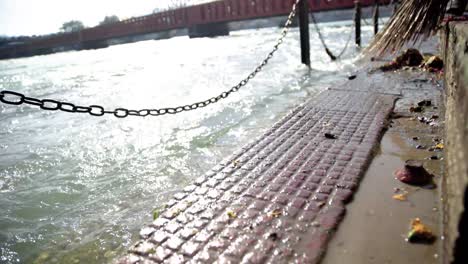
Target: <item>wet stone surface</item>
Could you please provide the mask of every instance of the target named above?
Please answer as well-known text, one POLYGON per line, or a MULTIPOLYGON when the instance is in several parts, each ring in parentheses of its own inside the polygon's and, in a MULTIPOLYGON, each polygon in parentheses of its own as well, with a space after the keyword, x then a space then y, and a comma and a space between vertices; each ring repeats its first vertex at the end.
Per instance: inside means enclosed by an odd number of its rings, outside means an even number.
POLYGON ((295 261, 302 263, 317 263, 321 258, 328 242, 345 213, 345 204, 350 201, 369 162, 373 148, 377 144, 394 103, 395 96, 354 91, 329 90, 297 108, 262 135, 227 158, 174 197, 156 220, 141 231, 141 240, 131 247, 127 255, 119 259, 117 263, 163 263, 203 262, 236 263, 284 263, 295 261), (328 133, 334 135, 335 139, 324 136, 328 133))

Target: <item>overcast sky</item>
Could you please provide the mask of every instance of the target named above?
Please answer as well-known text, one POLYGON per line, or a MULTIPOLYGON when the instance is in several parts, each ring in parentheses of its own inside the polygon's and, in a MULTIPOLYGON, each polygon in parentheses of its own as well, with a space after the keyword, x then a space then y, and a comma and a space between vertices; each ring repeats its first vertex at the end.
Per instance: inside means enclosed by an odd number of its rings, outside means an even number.
POLYGON ((151 13, 153 9, 158 8, 166 7, 172 0, 76 0, 72 1, 68 0, 0 0, 0 35, 9 35, 7 36, 42 34, 57 32, 63 23, 70 20, 80 20, 87 26, 95 26, 107 15, 116 15, 120 18, 127 18, 133 16, 143 15, 151 13))

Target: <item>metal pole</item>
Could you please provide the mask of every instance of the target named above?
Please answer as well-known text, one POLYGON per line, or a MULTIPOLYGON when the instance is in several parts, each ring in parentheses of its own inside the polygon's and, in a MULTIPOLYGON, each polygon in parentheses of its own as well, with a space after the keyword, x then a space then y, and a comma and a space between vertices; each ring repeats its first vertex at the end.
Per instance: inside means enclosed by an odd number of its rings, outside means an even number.
POLYGON ((301 53, 301 59, 302 63, 308 65, 306 66, 310 66, 310 50, 309 27, 309 9, 308 0, 301 0, 299 4, 299 21, 300 31, 301 53))
POLYGON ((377 35, 379 28, 379 0, 375 0, 375 3, 373 17, 374 31, 374 35, 377 35))
POLYGON ((361 5, 359 1, 360 0, 356 0, 355 3, 355 14, 354 18, 355 28, 355 41, 356 45, 360 47, 361 45, 361 5))

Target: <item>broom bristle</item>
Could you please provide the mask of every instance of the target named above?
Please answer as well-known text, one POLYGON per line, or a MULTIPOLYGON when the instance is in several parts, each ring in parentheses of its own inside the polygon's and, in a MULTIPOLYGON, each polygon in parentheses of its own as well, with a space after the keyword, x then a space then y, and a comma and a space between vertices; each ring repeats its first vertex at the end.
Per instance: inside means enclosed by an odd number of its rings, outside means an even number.
POLYGON ((389 51, 393 52, 402 48, 404 44, 411 41, 414 43, 422 38, 426 38, 430 36, 434 33, 444 17, 447 4, 448 4, 449 0, 404 0, 398 9, 392 16, 385 27, 380 33, 376 35, 374 39, 366 50, 366 53, 381 55, 389 51))

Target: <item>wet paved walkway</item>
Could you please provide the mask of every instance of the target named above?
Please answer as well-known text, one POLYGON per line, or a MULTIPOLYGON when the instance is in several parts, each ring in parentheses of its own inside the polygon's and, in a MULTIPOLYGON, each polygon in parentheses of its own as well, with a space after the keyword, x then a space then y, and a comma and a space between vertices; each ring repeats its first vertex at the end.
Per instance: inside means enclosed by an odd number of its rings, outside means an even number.
MULTIPOLYGON (((345 213, 345 205, 352 197, 372 157, 372 150, 377 146, 397 96, 391 94, 375 93, 358 89, 337 89, 326 91, 297 108, 257 139, 229 157, 174 197, 156 220, 149 226, 140 230, 141 240, 129 250, 129 254, 120 259, 118 263, 182 263, 186 261, 228 263, 316 263, 320 261, 328 242, 345 213)), ((349 87, 360 87, 358 79, 349 87)))
POLYGON ((443 142, 444 124, 444 106, 442 81, 434 74, 411 69, 394 73, 376 73, 369 79, 369 90, 374 90, 371 86, 382 89, 382 84, 387 84, 392 87, 384 92, 399 94, 400 98, 396 103, 389 126, 376 150, 375 155, 360 184, 358 192, 354 195, 353 202, 347 205, 347 213, 327 247, 327 252, 321 262, 323 264, 340 264, 393 263, 404 264, 416 263, 433 264, 442 263, 443 255, 442 246, 443 242, 441 206, 443 202, 440 195, 443 191, 444 167, 444 150, 431 150, 436 144, 443 142), (406 160, 419 160, 434 177, 435 189, 409 185, 398 181, 393 174, 397 170, 403 168, 406 160), (408 234, 410 221, 416 217, 421 219, 434 233, 438 237, 433 244, 412 244, 405 240, 408 234), (413 112, 409 110, 423 100, 431 100, 431 106, 427 107, 421 112, 413 112), (392 198, 397 194, 403 194, 403 201, 392 198), (434 119, 432 123, 423 120, 434 119))

